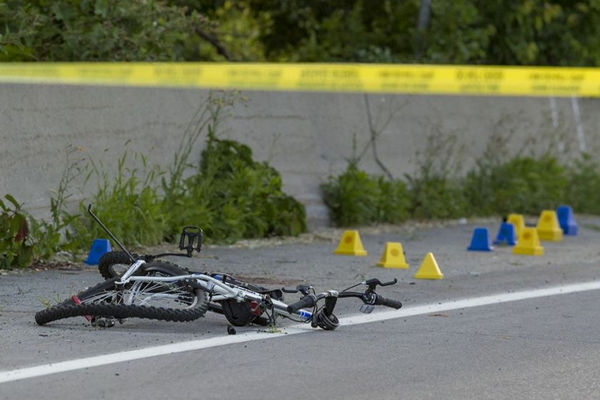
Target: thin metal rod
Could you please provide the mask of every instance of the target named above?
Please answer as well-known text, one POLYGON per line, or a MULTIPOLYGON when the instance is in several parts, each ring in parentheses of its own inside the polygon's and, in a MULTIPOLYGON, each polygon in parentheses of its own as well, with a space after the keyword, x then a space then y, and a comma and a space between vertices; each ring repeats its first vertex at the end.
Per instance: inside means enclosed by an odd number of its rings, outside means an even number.
POLYGON ((93 218, 100 226, 109 236, 121 249, 121 250, 125 252, 130 259, 133 264, 136 260, 133 256, 124 246, 112 233, 100 220, 92 211, 92 204, 88 204, 88 212, 93 218))

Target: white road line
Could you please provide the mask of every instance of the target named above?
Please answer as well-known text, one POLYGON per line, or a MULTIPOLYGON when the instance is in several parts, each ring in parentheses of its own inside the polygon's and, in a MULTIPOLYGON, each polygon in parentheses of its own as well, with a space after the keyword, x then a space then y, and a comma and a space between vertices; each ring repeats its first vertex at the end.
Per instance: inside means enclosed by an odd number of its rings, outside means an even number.
MULTIPOLYGON (((296 325, 285 328, 283 332, 276 333, 252 332, 183 342, 109 354, 6 371, 0 371, 0 383, 9 382, 64 372, 165 355, 258 340, 265 340, 315 331, 308 325, 296 325)), ((341 325, 348 326, 446 311, 469 308, 558 295, 596 290, 600 289, 600 281, 588 282, 547 288, 522 291, 511 293, 485 296, 410 307, 401 310, 387 311, 353 316, 340 319, 341 325)))

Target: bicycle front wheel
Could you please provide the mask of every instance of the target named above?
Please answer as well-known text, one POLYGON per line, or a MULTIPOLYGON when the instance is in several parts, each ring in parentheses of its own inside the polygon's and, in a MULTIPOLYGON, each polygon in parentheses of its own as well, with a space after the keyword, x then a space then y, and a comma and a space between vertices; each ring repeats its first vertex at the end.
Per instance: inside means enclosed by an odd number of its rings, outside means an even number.
MULTIPOLYGON (((121 319, 128 318, 141 318, 179 322, 191 321, 201 317, 205 314, 208 308, 208 294, 203 290, 192 286, 186 282, 180 281, 171 282, 151 281, 146 282, 132 281, 124 285, 118 285, 116 277, 101 283, 78 294, 74 300, 65 302, 36 313, 35 319, 39 326, 56 320, 78 316, 89 316, 121 319)), ((166 262, 157 262, 146 265, 145 276, 175 276, 187 274, 184 270, 173 264, 166 262)))

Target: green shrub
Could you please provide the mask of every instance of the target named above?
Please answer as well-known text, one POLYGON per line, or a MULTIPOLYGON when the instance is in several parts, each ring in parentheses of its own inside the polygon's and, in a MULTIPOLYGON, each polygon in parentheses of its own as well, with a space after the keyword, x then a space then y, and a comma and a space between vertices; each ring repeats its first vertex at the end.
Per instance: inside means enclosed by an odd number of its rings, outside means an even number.
POLYGON ((0 200, 0 269, 19 268, 23 268, 31 264, 33 257, 33 245, 30 234, 26 215, 21 210, 21 205, 17 202, 13 196, 8 194, 4 197, 7 202, 0 200))
POLYGON ((595 214, 600 214, 600 167, 597 161, 593 160, 589 154, 583 154, 581 159, 576 160, 572 166, 568 170, 567 174, 568 176, 565 195, 567 204, 571 205, 576 212, 595 214))
POLYGON ((378 213, 377 222, 393 223, 398 223, 407 219, 408 217, 408 208, 409 202, 406 184, 400 180, 387 180, 384 176, 379 176, 377 180, 380 191, 380 195, 378 201, 378 213))
POLYGON ((294 198, 284 193, 280 174, 267 163, 254 161, 249 147, 232 140, 218 139, 215 133, 224 110, 240 99, 238 93, 224 93, 220 95, 210 95, 206 103, 196 114, 182 137, 180 147, 174 156, 173 163, 166 173, 156 165, 150 164, 145 156, 133 152, 133 160, 126 151, 119 160, 116 171, 107 171, 103 163, 90 160, 82 166, 81 159, 71 162, 68 155, 79 150, 68 147, 67 152, 67 165, 57 190, 51 199, 51 221, 37 220, 20 213, 20 207, 12 197, 7 196, 13 207, 2 205, 2 229, 6 230, 4 243, 0 245, 0 266, 5 268, 31 261, 31 257, 48 258, 61 249, 74 251, 87 250, 93 239, 107 235, 87 212, 87 203, 92 203, 95 213, 112 232, 127 246, 155 245, 165 241, 175 241, 183 226, 194 225, 203 227, 207 241, 220 242, 232 242, 238 239, 299 234, 306 231, 306 218, 304 206, 294 198), (83 172, 87 172, 86 184, 93 176, 97 181, 96 191, 90 198, 80 204, 78 213, 70 214, 63 208, 69 187, 83 172), (207 130, 206 148, 198 164, 190 163, 189 158, 199 138, 207 130), (18 228, 27 233, 25 243, 18 228))
MULTIPOLYGON (((93 203, 96 214, 125 245, 154 245, 164 241, 175 241, 184 226, 193 225, 203 228, 207 241, 220 242, 232 242, 242 238, 251 238, 278 235, 297 235, 306 230, 306 217, 303 205, 282 191, 282 181, 278 172, 268 164, 254 161, 249 147, 232 140, 218 139, 215 133, 225 110, 241 98, 237 93, 210 94, 207 102, 199 110, 182 136, 180 145, 174 156, 173 163, 165 173, 157 165, 150 165, 145 157, 136 153, 134 161, 138 168, 130 168, 126 152, 119 161, 118 168, 112 180, 102 164, 91 163, 92 176, 97 177, 99 182, 96 192, 89 201, 93 203), (203 132, 207 132, 207 140, 198 165, 190 162, 191 153, 203 132)), ((66 234, 72 248, 86 248, 93 238, 106 235, 87 213, 87 204, 81 203, 79 217, 72 222, 66 234)))
POLYGON ((339 177, 330 177, 328 182, 321 186, 324 202, 328 206, 332 222, 338 226, 363 225, 381 222, 397 223, 407 218, 407 196, 405 183, 398 180, 390 181, 383 178, 370 176, 366 172, 359 170, 355 162, 350 162, 346 170, 339 177))
POLYGON ((38 219, 28 216, 28 222, 31 230, 30 234, 34 245, 34 259, 49 259, 57 252, 61 250, 63 244, 63 238, 61 234, 62 227, 57 227, 54 224, 43 219, 38 219))
POLYGON ((467 205, 463 195, 461 186, 459 181, 443 176, 431 176, 427 174, 413 176, 406 176, 408 183, 408 190, 410 202, 409 211, 411 216, 418 219, 453 218, 461 217, 467 215, 467 205))
POLYGON ((377 222, 400 222, 408 217, 417 219, 448 218, 473 215, 504 215, 514 212, 536 215, 543 209, 554 209, 561 203, 570 204, 577 212, 600 214, 600 165, 587 154, 569 167, 563 165, 554 157, 545 155, 537 158, 516 156, 507 161, 483 157, 477 161, 476 166, 463 178, 450 176, 451 169, 440 168, 433 163, 422 161, 416 174, 411 176, 406 175, 407 184, 399 180, 389 181, 381 177, 371 176, 357 168, 356 163, 350 162, 345 172, 336 177, 330 177, 328 182, 322 186, 323 199, 329 210, 332 222, 338 226, 362 225, 377 222))
POLYGON ((247 146, 231 140, 218 139, 210 128, 206 145, 201 155, 201 161, 196 173, 184 181, 184 190, 165 205, 168 210, 170 225, 173 227, 191 223, 201 226, 205 230, 207 239, 215 241, 234 241, 238 239, 279 235, 297 235, 306 230, 306 219, 304 207, 298 201, 282 192, 282 181, 278 172, 266 163, 253 161, 251 149, 247 146))
POLYGON ((460 165, 457 156, 461 150, 458 144, 458 137, 453 134, 444 134, 439 127, 434 127, 433 132, 427 138, 427 144, 417 159, 417 172, 413 175, 405 175, 409 196, 409 212, 412 217, 419 219, 444 218, 451 218, 462 217, 467 213, 466 202, 463 195, 460 177, 460 165))
POLYGON ((543 156, 539 158, 517 156, 508 161, 494 165, 479 162, 476 168, 467 174, 464 185, 464 192, 473 214, 482 215, 498 214, 503 215, 513 212, 537 214, 543 209, 552 209, 565 200, 565 193, 567 182, 567 171, 556 159, 550 156, 543 156))

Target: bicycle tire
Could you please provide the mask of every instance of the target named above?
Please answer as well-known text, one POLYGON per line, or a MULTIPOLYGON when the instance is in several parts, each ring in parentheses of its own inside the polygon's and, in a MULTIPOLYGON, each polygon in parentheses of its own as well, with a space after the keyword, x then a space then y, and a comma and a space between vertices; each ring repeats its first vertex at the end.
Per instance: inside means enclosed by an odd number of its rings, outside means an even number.
MULTIPOLYGON (((125 252, 121 251, 111 251, 102 255, 98 263, 98 269, 102 277, 106 279, 118 278, 123 274, 118 272, 115 268, 118 265, 129 267, 131 265, 131 261, 129 257, 125 252)), ((137 255, 132 255, 136 258, 137 258, 137 255)))
MULTIPOLYGON (((194 296, 196 300, 192 308, 181 309, 131 304, 118 304, 107 301, 94 302, 94 298, 103 295, 107 298, 112 292, 116 298, 123 295, 124 291, 115 284, 118 279, 114 278, 103 282, 78 294, 81 304, 76 304, 72 301, 68 305, 68 301, 38 312, 35 316, 36 323, 41 325, 61 319, 79 316, 86 316, 107 317, 120 319, 129 318, 138 318, 178 322, 187 322, 200 318, 207 312, 209 304, 208 295, 203 289, 186 287, 184 283, 178 282, 184 292, 187 291, 194 296)), ((182 275, 187 272, 173 264, 165 262, 148 263, 145 274, 158 273, 173 276, 182 275)), ((133 287, 134 283, 129 289, 133 287)))
POLYGON ((35 318, 37 324, 42 325, 50 322, 71 317, 92 315, 98 317, 105 317, 121 319, 130 318, 136 318, 178 322, 187 322, 195 320, 205 314, 194 310, 179 310, 154 307, 119 304, 94 304, 74 305, 59 305, 36 313, 35 318))

